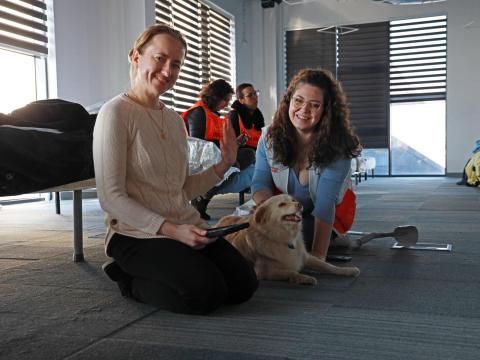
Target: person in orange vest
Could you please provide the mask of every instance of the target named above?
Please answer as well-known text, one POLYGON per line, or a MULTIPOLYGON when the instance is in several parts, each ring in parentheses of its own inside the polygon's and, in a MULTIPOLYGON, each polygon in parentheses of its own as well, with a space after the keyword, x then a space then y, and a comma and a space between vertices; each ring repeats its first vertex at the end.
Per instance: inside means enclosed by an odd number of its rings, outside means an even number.
POLYGON ((205 85, 200 93, 199 100, 192 106, 184 112, 181 115, 185 122, 185 125, 190 136, 214 142, 219 147, 219 142, 222 137, 222 129, 225 118, 221 116, 219 112, 228 105, 231 100, 233 93, 232 87, 224 79, 219 79, 205 85))
MULTIPOLYGON (((214 142, 218 146, 219 142, 222 137, 222 130, 224 122, 229 120, 220 115, 220 111, 228 105, 234 92, 229 83, 222 79, 217 79, 205 85, 199 95, 200 100, 191 107, 181 114, 188 132, 190 136, 214 142)), ((237 160, 235 166, 241 171, 234 173, 218 186, 214 187, 204 194, 191 201, 191 203, 197 210, 203 219, 208 220, 212 219, 206 211, 208 204, 215 195, 222 194, 239 192, 249 188, 253 177, 255 158, 255 151, 250 148, 244 148, 240 147, 237 152, 237 160)), ((237 137, 237 142, 239 146, 243 146, 249 137, 242 134, 237 137)))
POLYGON ((231 105, 232 109, 228 115, 230 121, 236 133, 237 137, 244 133, 248 138, 244 147, 257 148, 258 141, 261 135, 261 130, 265 125, 263 114, 258 108, 258 101, 259 91, 255 90, 254 86, 249 83, 242 83, 236 87, 236 94, 237 100, 231 105))

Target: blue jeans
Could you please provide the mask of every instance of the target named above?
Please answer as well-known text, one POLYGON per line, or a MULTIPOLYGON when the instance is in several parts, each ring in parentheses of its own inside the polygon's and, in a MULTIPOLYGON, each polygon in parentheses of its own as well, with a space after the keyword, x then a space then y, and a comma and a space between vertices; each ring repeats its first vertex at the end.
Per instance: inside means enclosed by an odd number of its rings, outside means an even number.
POLYGON ((239 172, 233 174, 226 180, 216 188, 216 194, 220 194, 235 193, 240 192, 250 187, 253 178, 253 174, 255 169, 255 165, 251 164, 243 170, 239 172))

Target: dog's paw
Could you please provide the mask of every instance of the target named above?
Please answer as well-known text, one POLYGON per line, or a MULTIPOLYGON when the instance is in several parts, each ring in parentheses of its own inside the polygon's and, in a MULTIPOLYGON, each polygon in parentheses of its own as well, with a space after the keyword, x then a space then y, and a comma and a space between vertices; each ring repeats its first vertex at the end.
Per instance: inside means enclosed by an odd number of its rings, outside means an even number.
POLYGON ((351 267, 347 269, 349 269, 349 271, 348 276, 357 277, 358 277, 360 273, 360 269, 356 267, 351 267))
POLYGON ((290 275, 289 281, 292 283, 304 285, 310 285, 315 286, 317 283, 317 279, 311 276, 300 274, 296 274, 291 276, 290 275))

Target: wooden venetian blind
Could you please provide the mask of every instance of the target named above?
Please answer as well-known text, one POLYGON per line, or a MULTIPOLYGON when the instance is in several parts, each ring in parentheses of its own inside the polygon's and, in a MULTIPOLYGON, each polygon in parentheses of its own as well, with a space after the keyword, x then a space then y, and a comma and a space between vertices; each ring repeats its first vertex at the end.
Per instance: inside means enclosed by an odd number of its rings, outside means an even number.
POLYGON ((350 111, 350 118, 362 143, 365 148, 389 148, 389 22, 373 23, 348 25, 348 27, 357 28, 357 31, 344 35, 338 35, 338 78, 341 82, 346 93, 350 111))
POLYGON ((160 97, 167 105, 178 112, 183 112, 196 102, 203 84, 216 79, 222 78, 232 85, 234 57, 233 53, 234 24, 233 20, 206 4, 198 0, 155 0, 156 21, 169 24, 181 31, 187 41, 188 51, 187 56, 178 80, 174 88, 160 97))
POLYGON ((315 29, 300 30, 287 31, 285 35, 286 63, 286 83, 288 84, 294 75, 300 70, 306 68, 324 68, 336 75, 336 36, 328 33, 320 33, 315 29))
POLYGON ((446 98, 447 46, 447 16, 430 17, 391 21, 390 44, 390 92, 391 102, 442 100, 446 98))
POLYGON ((48 55, 47 21, 46 5, 44 0, 2 0, 0 3, 0 45, 33 55, 48 55))

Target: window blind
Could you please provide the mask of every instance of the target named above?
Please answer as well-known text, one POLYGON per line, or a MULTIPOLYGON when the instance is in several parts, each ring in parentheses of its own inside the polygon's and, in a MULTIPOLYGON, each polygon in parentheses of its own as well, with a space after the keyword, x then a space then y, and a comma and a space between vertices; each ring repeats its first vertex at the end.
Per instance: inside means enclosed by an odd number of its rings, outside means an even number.
POLYGON ((315 29, 308 29, 304 30, 299 30, 287 31, 285 35, 286 61, 286 84, 288 84, 294 75, 300 70, 304 68, 324 68, 336 75, 336 35, 327 33, 320 33, 315 29))
POLYGON ((441 100, 446 98, 446 73, 447 63, 446 59, 447 45, 447 16, 434 16, 421 18, 393 21, 391 22, 390 39, 390 92, 391 102, 441 100))
POLYGON ((234 24, 233 20, 217 11, 207 4, 197 0, 156 0, 155 5, 156 21, 166 23, 181 31, 186 39, 188 47, 188 52, 178 80, 174 88, 161 96, 162 101, 177 112, 183 112, 196 102, 203 84, 216 79, 222 78, 234 86, 232 82, 233 76, 233 32, 234 24))
POLYGON ((33 55, 48 55, 48 50, 47 25, 46 5, 44 0, 2 0, 0 3, 0 45, 15 49, 33 55))
POLYGON ((347 25, 348 27, 357 28, 357 31, 343 35, 338 35, 338 77, 347 95, 347 99, 350 110, 350 118, 362 143, 365 148, 389 148, 389 142, 389 22, 347 25))

